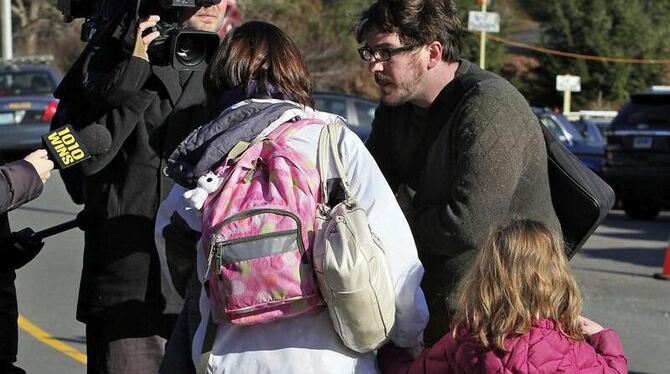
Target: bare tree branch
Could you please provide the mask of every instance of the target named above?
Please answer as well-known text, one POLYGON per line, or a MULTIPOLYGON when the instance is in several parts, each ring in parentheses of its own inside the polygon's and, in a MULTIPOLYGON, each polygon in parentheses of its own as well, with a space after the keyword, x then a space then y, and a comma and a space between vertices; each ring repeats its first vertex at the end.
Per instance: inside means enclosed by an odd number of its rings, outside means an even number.
POLYGON ((19 18, 19 25, 22 27, 26 27, 28 24, 29 19, 26 10, 25 2, 22 0, 13 0, 12 11, 13 14, 19 18))

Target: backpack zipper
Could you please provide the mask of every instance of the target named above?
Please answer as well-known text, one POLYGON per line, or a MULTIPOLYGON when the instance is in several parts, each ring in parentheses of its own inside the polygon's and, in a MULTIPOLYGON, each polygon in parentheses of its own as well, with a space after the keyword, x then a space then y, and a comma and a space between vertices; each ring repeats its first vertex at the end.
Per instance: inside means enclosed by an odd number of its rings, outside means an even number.
MULTIPOLYGON (((282 209, 264 208, 260 208, 256 209, 251 209, 229 217, 225 219, 214 227, 213 231, 214 233, 210 236, 208 264, 208 269, 205 275, 209 274, 211 264, 213 260, 213 252, 216 252, 217 265, 220 267, 222 264, 222 251, 216 249, 220 246, 217 246, 216 239, 221 228, 226 225, 238 220, 250 217, 254 215, 265 213, 273 213, 292 218, 296 223, 297 227, 295 230, 297 233, 298 241, 297 239, 298 248, 301 254, 301 259, 303 264, 308 264, 309 262, 302 236, 302 226, 299 217, 293 213, 282 209)), ((260 234, 247 239, 251 240, 260 236, 260 234)), ((218 244, 226 243, 230 243, 230 241, 226 241, 218 244)), ((284 233, 288 230, 285 230, 278 233, 284 233)), ((272 235, 270 234, 262 234, 265 235, 272 235)), ((239 242, 245 241, 244 239, 239 242)))

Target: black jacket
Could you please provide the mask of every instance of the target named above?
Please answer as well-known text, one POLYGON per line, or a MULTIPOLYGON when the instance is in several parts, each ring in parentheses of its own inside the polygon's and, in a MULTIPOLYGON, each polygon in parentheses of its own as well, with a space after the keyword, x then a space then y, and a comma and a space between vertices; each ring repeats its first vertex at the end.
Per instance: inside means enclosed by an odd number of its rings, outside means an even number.
MULTIPOLYGON (((4 265, 12 257, 6 244, 11 232, 7 212, 37 197, 43 189, 43 184, 33 166, 26 161, 19 160, 0 167, 0 258, 4 265)), ((0 271, 0 361, 15 362, 17 351, 17 321, 18 315, 16 293, 14 285, 15 273, 12 265, 10 270, 0 271)))
MULTIPOLYGON (((199 125, 207 121, 205 92, 203 86, 203 72, 178 72, 170 66, 155 66, 140 58, 133 56, 109 72, 85 70, 86 75, 108 83, 104 86, 92 84, 87 97, 89 108, 82 111, 83 103, 78 103, 75 129, 96 123, 101 124, 110 131, 112 140, 109 150, 82 163, 79 170, 86 176, 83 185, 86 216, 84 258, 77 313, 77 318, 85 323, 89 316, 106 316, 119 319, 130 318, 138 311, 153 313, 161 313, 165 302, 161 296, 160 271, 153 236, 155 215, 158 205, 172 187, 172 181, 162 173, 167 158, 183 138, 199 125), (106 74, 101 79, 94 74, 106 74)), ((96 61, 95 50, 90 60, 96 61)), ((97 60, 105 59, 104 53, 97 60)))

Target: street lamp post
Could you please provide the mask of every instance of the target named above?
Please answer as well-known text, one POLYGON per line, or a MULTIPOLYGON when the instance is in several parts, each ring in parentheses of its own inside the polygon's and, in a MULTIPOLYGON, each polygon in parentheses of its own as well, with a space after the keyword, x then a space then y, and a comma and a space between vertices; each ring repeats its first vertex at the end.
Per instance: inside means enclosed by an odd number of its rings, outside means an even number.
MULTIPOLYGON (((484 69, 485 68, 486 46, 486 31, 482 30, 481 32, 480 43, 480 58, 479 62, 480 68, 484 69)), ((481 12, 486 15, 487 9, 487 0, 478 0, 481 4, 481 12)))
POLYGON ((11 5, 10 0, 1 0, 1 17, 2 31, 1 29, 2 37, 2 59, 8 60, 13 58, 12 34, 11 19, 11 5))

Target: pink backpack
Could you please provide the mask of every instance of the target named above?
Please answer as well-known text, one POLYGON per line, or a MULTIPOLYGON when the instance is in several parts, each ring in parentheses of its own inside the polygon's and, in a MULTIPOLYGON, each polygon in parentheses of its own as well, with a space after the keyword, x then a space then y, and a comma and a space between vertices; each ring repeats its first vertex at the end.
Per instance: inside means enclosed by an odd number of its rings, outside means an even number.
POLYGON ((215 170, 215 174, 221 177, 223 182, 217 191, 209 195, 202 210, 202 229, 205 253, 208 259, 207 277, 208 293, 214 322, 241 325, 264 323, 313 311, 323 306, 324 302, 318 290, 312 260, 312 246, 316 211, 320 198, 320 178, 315 162, 286 144, 292 133, 308 125, 325 125, 317 118, 285 122, 259 142, 253 143, 242 153, 231 151, 224 163, 215 170))

